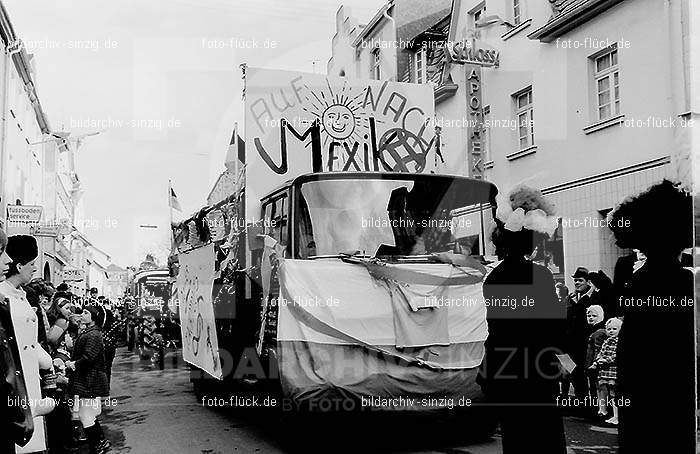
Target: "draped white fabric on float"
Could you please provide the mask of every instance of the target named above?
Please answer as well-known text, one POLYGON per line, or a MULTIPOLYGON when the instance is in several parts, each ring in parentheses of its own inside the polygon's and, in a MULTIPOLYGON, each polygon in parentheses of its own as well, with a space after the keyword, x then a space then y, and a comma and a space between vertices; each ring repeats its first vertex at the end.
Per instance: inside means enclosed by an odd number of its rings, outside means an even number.
MULTIPOLYGON (((397 333, 395 329, 395 312, 391 292, 386 284, 372 277, 366 267, 336 259, 318 260, 295 260, 285 259, 281 265, 280 274, 280 302, 278 324, 278 341, 303 341, 330 344, 355 344, 351 339, 325 334, 300 321, 292 311, 296 309, 307 313, 353 338, 372 345, 397 346, 397 333)), ((451 285, 406 284, 402 289, 424 297, 418 299, 428 302, 436 302, 441 306, 434 309, 420 309, 417 313, 425 311, 447 311, 447 344, 482 342, 487 338, 486 312, 480 283, 475 284, 451 285)), ((463 271, 447 264, 403 264, 399 265, 385 265, 401 271, 407 270, 434 276, 438 281, 457 278, 463 271)), ((411 312, 409 301, 404 301, 406 312, 411 312)), ((481 360, 479 356, 471 366, 478 365, 481 360)))
MULTIPOLYGON (((305 260, 283 259, 280 266, 280 291, 277 350, 280 378, 284 393, 300 406, 332 402, 355 405, 364 397, 423 397, 436 395, 456 399, 479 399, 482 393, 475 379, 484 356, 484 342, 487 336, 486 312, 481 289, 482 274, 476 270, 444 264, 379 265, 368 263, 347 263, 337 259, 305 260), (442 307, 412 310, 420 301, 441 302, 442 307), (401 347, 402 342, 416 345, 401 347), (407 285, 402 279, 414 282, 407 285)), ((426 411, 432 408, 416 406, 405 410, 426 411)))

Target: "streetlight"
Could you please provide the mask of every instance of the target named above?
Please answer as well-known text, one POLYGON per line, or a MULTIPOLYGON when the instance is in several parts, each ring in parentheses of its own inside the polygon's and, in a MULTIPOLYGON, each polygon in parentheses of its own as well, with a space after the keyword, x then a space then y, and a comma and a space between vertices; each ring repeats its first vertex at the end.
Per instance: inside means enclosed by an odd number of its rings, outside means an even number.
POLYGON ((52 141, 59 142, 59 151, 62 152, 68 151, 68 147, 67 143, 70 141, 76 143, 76 150, 79 150, 83 142, 86 137, 94 136, 106 131, 104 128, 102 130, 86 133, 76 135, 72 135, 72 133, 63 131, 49 133, 50 138, 45 140, 33 143, 30 143, 30 146, 51 142, 52 141))

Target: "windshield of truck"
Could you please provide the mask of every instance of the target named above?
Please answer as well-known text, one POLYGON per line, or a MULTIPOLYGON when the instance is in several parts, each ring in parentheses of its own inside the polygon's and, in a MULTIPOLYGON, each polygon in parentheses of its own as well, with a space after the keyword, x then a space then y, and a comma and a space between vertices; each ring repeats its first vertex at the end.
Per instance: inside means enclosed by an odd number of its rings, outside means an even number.
POLYGON ((484 223, 490 221, 491 215, 487 197, 475 194, 474 187, 469 180, 418 178, 414 180, 376 179, 331 179, 305 182, 300 187, 295 225, 295 257, 308 258, 346 254, 359 254, 369 256, 418 256, 450 251, 473 255, 483 254, 484 223))

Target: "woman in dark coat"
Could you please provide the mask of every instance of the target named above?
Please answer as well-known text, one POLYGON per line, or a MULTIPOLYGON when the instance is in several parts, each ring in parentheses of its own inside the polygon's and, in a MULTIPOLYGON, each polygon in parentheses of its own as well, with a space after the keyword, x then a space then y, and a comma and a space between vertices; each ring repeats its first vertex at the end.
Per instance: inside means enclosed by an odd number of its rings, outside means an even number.
POLYGON ((693 219, 691 196, 681 191, 668 180, 650 187, 646 192, 625 201, 612 213, 611 224, 618 246, 625 248, 637 248, 647 256, 646 263, 633 274, 627 293, 621 299, 621 307, 624 320, 618 343, 618 394, 629 401, 619 407, 620 453, 660 452, 687 453, 695 452, 695 417, 696 397, 694 380, 695 372, 695 358, 694 307, 687 302, 693 299, 693 273, 681 267, 680 256, 683 249, 693 245, 692 229, 693 219))
POLYGON ((553 208, 538 191, 523 186, 513 191, 508 198, 499 202, 495 229, 492 236, 498 255, 504 259, 486 278, 483 289, 487 310, 489 334, 486 344, 486 354, 482 367, 481 383, 489 406, 496 412, 501 425, 503 453, 566 453, 564 430, 560 410, 556 407, 557 381, 560 377, 560 369, 555 355, 562 352, 565 327, 565 308, 558 300, 552 275, 548 269, 533 262, 526 257, 532 255, 536 241, 545 237, 545 232, 552 234, 556 226, 556 219, 553 215, 553 208), (534 210, 537 215, 527 215, 534 210))
POLYGON ((109 451, 110 442, 105 439, 97 417, 101 412, 101 398, 109 396, 109 388, 105 368, 104 347, 101 326, 104 321, 104 311, 98 306, 85 306, 82 315, 82 322, 85 328, 76 339, 72 355, 72 360, 67 362, 66 366, 74 371, 71 380, 69 395, 78 396, 78 415, 87 436, 91 454, 96 453, 102 454, 109 451))

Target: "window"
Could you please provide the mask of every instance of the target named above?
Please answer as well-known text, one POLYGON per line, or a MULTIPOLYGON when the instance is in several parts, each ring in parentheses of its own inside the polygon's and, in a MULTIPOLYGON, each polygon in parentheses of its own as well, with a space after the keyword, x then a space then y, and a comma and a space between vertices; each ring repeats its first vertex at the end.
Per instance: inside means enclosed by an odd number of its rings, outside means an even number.
POLYGON ((594 75, 596 91, 597 104, 597 120, 602 121, 620 114, 619 77, 618 54, 616 48, 612 48, 608 52, 594 58, 594 75))
POLYGON ((381 72, 381 65, 380 67, 381 59, 380 48, 374 48, 371 53, 371 78, 377 80, 381 80, 382 77, 381 72))
POLYGON ((493 161, 490 148, 491 140, 490 133, 491 135, 491 117, 490 106, 485 106, 483 109, 482 137, 482 145, 483 161, 486 163, 493 161))
POLYGON ((269 235, 275 239, 283 245, 286 245, 287 241, 287 196, 286 193, 281 196, 266 202, 263 208, 264 223, 265 229, 265 234, 269 235))
POLYGON ((471 21, 472 29, 476 29, 478 21, 486 15, 486 6, 484 2, 478 6, 470 11, 469 13, 471 16, 471 21))
POLYGON ((513 24, 516 25, 520 24, 521 22, 522 9, 521 0, 513 0, 513 24))
POLYGON ((421 45, 421 46, 414 56, 414 81, 419 84, 427 82, 427 50, 425 45, 421 45))
POLYGON ((534 145, 534 128, 533 113, 532 92, 532 88, 531 87, 518 94, 514 95, 518 132, 519 147, 521 150, 534 145))

